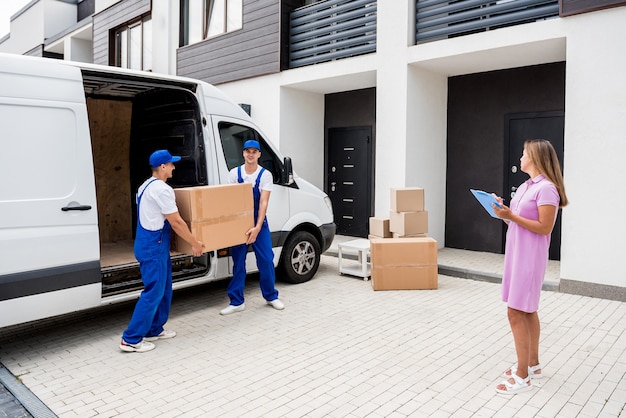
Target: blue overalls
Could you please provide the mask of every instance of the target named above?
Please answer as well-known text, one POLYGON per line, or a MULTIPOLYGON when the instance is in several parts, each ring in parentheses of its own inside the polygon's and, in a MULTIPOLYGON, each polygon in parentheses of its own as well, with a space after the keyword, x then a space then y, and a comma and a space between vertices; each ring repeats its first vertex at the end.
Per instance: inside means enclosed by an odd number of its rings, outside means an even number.
POLYGON ((140 264, 140 270, 144 288, 138 300, 128 327, 123 334, 124 341, 131 344, 139 343, 146 336, 156 336, 164 330, 163 326, 168 319, 172 297, 172 266, 170 256, 170 240, 171 226, 166 219, 162 230, 152 231, 142 228, 139 213, 139 208, 143 194, 149 185, 159 179, 152 179, 137 198, 137 220, 136 237, 134 245, 135 256, 140 264))
MULTIPOLYGON (((262 294, 266 301, 271 301, 278 298, 278 292, 275 288, 275 274, 273 260, 274 255, 272 249, 271 234, 268 226, 267 219, 264 219, 261 229, 257 237, 255 242, 251 244, 255 253, 257 266, 260 274, 260 286, 262 294)), ((244 303, 244 292, 246 272, 245 262, 248 249, 248 245, 243 244, 231 247, 231 255, 233 259, 234 266, 233 277, 230 282, 228 288, 228 295, 230 299, 230 304, 234 306, 240 305, 244 303)), ((266 168, 262 168, 257 178, 253 188, 254 208, 254 218, 255 226, 257 221, 260 202, 261 191, 259 186, 261 177, 266 168)), ((241 175, 241 165, 238 168, 238 183, 243 183, 244 181, 241 175)))

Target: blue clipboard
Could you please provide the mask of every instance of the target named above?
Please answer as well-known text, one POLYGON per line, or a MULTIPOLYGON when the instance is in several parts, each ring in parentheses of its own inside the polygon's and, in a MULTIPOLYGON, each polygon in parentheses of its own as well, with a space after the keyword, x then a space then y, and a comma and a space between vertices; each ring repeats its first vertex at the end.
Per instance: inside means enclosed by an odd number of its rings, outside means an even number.
POLYGON ((483 207, 493 218, 500 219, 495 213, 492 204, 495 204, 498 208, 502 207, 492 194, 481 190, 469 189, 475 197, 483 207))

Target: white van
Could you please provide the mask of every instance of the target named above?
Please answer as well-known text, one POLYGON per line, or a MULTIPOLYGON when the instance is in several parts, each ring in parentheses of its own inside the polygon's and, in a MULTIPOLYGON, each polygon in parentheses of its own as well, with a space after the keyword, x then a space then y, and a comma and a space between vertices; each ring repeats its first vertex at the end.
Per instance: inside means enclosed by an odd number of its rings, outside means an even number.
MULTIPOLYGON (((2 169, 0 185, 0 327, 12 325, 130 299, 137 298, 143 287, 133 248, 136 219, 135 193, 138 187, 151 173, 147 158, 155 149, 166 149, 182 158, 169 182, 174 188, 225 183, 228 170, 243 163, 242 146, 245 140, 256 139, 262 144, 261 165, 272 172, 275 184, 267 214, 274 247, 277 279, 292 283, 306 282, 316 273, 322 253, 331 245, 335 232, 331 203, 327 195, 292 172, 290 158, 283 158, 244 111, 213 86, 197 80, 65 61, 0 54, 0 134, 2 169)), ((232 262, 227 248, 197 257, 172 252, 174 290, 232 276, 232 262)), ((247 261, 249 271, 257 269, 251 252, 247 261)))

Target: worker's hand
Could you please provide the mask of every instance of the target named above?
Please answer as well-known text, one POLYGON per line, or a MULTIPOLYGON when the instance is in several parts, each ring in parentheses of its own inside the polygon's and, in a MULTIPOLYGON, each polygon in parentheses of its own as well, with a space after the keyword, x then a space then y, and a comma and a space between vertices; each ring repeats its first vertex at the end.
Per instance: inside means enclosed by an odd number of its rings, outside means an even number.
POLYGON ((201 255, 202 255, 203 251, 204 244, 200 241, 195 240, 197 241, 192 245, 192 249, 193 255, 197 257, 201 255))
POLYGON ((251 244, 255 242, 261 228, 255 226, 246 232, 247 238, 246 243, 247 245, 251 244))

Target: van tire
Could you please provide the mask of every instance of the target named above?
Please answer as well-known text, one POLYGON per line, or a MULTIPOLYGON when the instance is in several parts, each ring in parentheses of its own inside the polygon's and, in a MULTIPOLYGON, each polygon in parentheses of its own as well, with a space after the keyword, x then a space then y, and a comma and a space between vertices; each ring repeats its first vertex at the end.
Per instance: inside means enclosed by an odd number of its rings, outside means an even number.
POLYGON ((279 278, 283 281, 288 283, 297 284, 307 282, 314 276, 318 269, 320 262, 321 249, 318 241, 311 233, 304 231, 297 231, 288 239, 282 250, 279 266, 279 278))

